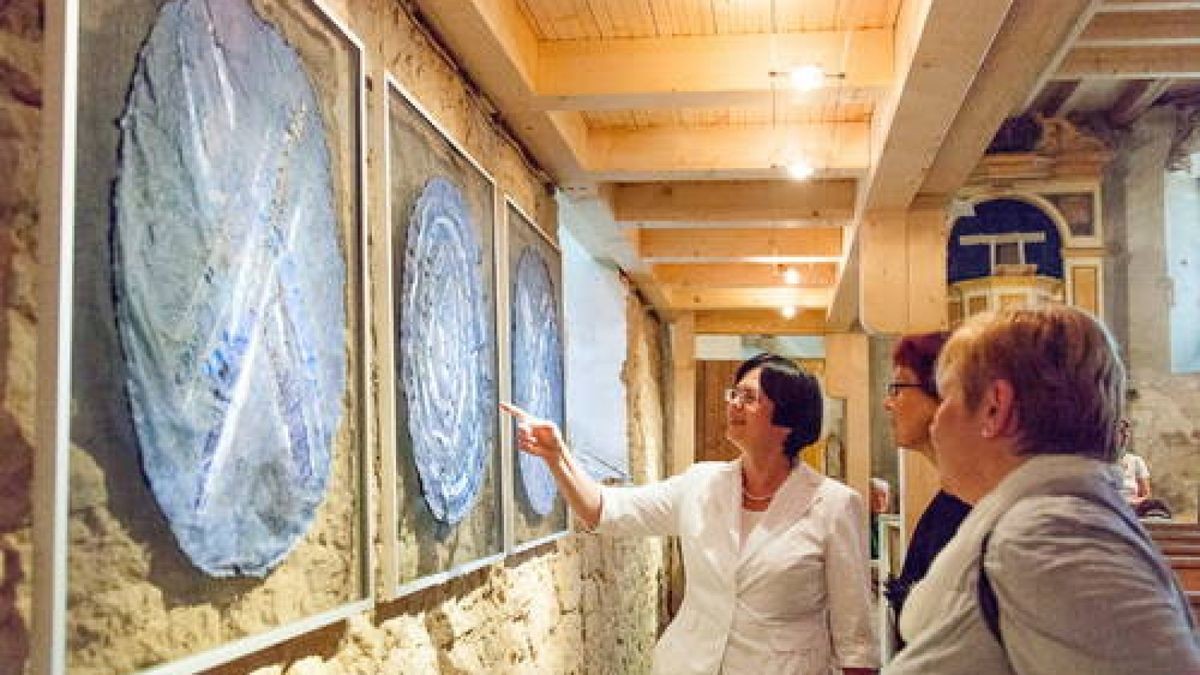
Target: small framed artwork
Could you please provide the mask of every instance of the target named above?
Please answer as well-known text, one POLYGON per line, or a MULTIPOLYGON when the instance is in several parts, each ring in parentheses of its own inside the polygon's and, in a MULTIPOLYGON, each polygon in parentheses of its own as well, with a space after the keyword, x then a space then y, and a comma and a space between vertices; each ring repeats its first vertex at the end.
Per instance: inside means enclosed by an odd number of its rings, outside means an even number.
MULTIPOLYGON (((501 267, 505 272, 502 283, 507 293, 508 304, 506 352, 508 395, 513 403, 540 418, 554 421, 566 436, 565 384, 562 257, 559 247, 539 226, 510 199, 505 199, 505 258, 501 267)), ((513 440, 514 422, 509 422, 504 431, 509 470, 511 498, 509 550, 516 552, 547 542, 566 533, 569 527, 568 509, 543 461, 517 449, 513 440)))
POLYGON ((55 251, 43 280, 56 290, 40 339, 54 347, 52 387, 39 414, 46 456, 38 486, 37 547, 49 553, 51 573, 36 575, 36 672, 197 672, 366 610, 372 601, 366 516, 366 307, 363 159, 365 71, 362 42, 319 0, 84 0, 48 14, 49 42, 63 44, 63 52, 51 52, 47 79, 56 153, 50 153, 42 242, 55 251))
POLYGON ((397 81, 389 76, 384 90, 386 117, 386 179, 392 308, 392 416, 394 444, 384 452, 382 501, 385 583, 395 597, 435 585, 501 559, 504 555, 502 465, 499 436, 496 265, 496 199, 492 177, 443 129, 397 81))
POLYGON ((1102 242, 1102 231, 1100 215, 1099 194, 1095 189, 1086 191, 1053 193, 1041 195, 1051 203, 1060 216, 1069 236, 1064 245, 1070 247, 1082 247, 1099 246, 1102 242))

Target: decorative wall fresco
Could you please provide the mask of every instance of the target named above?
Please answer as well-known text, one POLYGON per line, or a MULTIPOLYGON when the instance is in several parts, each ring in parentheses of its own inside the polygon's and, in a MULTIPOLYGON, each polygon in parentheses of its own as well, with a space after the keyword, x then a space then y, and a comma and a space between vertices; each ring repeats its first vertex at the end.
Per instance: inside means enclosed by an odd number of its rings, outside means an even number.
MULTIPOLYGON (((565 396, 561 258, 559 250, 531 220, 509 201, 506 206, 508 283, 510 304, 509 319, 509 341, 511 357, 511 393, 514 403, 535 415, 556 422, 565 433, 565 396)), ((543 461, 514 448, 514 546, 531 545, 566 530, 568 523, 567 510, 543 461)))
POLYGON ((361 43, 317 2, 304 0, 82 0, 77 31, 66 38, 79 54, 77 69, 67 73, 75 126, 66 129, 71 212, 68 305, 54 309, 70 321, 69 385, 54 393, 69 415, 55 421, 70 443, 49 449, 66 467, 63 483, 44 488, 70 496, 66 522, 54 523, 70 533, 57 589, 67 601, 52 630, 63 634, 70 672, 132 672, 167 664, 174 672, 193 672, 357 612, 369 596, 363 479, 365 431, 363 287, 363 63, 361 43))
POLYGON ((395 358, 395 454, 384 467, 395 466, 394 482, 385 488, 385 579, 395 596, 428 586, 496 560, 503 554, 503 512, 501 503, 496 328, 494 187, 491 178, 391 79, 387 91, 387 181, 391 246, 395 358))
POLYGON ((401 375, 408 412, 413 461, 416 465, 426 503, 435 519, 450 524, 458 523, 474 505, 484 480, 495 428, 491 420, 496 403, 492 372, 493 360, 481 269, 483 257, 469 209, 459 188, 443 177, 431 178, 418 197, 409 221, 403 273, 400 349, 401 375))
POLYGON ((325 127, 313 89, 295 50, 244 1, 185 0, 166 4, 140 53, 121 127, 121 147, 115 197, 114 263, 119 333, 127 363, 127 386, 144 471, 182 549, 197 567, 214 576, 266 575, 304 534, 327 486, 332 438, 340 418, 346 379, 345 267, 338 240, 325 127))

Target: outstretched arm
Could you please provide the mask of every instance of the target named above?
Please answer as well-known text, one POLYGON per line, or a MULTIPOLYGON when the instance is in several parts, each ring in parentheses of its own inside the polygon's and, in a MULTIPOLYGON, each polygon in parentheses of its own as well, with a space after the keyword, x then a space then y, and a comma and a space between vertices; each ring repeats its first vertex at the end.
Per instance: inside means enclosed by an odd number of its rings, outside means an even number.
POLYGON ((500 403, 500 409, 514 417, 518 423, 517 434, 517 445, 523 451, 540 458, 545 462, 557 485, 567 502, 588 529, 594 528, 600 520, 602 505, 600 486, 574 460, 555 423, 535 417, 524 410, 509 403, 500 403))

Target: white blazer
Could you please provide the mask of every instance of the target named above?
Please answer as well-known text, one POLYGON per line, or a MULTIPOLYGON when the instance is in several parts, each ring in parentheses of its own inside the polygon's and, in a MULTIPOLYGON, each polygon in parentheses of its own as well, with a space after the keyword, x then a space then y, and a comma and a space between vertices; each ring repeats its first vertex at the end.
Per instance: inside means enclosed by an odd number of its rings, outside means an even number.
POLYGON ((868 555, 863 502, 857 493, 801 464, 787 478, 764 513, 759 531, 741 546, 741 461, 696 464, 683 474, 658 483, 634 487, 604 487, 598 531, 623 535, 679 535, 685 567, 686 585, 682 607, 655 647, 654 672, 673 675, 722 673, 824 675, 835 667, 878 667, 878 653, 870 609, 868 555))

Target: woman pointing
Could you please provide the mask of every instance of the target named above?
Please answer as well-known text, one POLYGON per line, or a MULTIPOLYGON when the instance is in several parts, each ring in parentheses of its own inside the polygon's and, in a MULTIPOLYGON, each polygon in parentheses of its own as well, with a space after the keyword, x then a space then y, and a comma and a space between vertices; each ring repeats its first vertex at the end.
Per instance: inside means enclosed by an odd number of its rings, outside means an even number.
POLYGON ((634 487, 601 487, 574 461, 556 426, 505 403, 501 407, 518 420, 517 443, 522 450, 543 459, 568 503, 589 529, 624 536, 679 536, 687 579, 682 607, 655 647, 654 673, 827 674, 833 667, 854 675, 873 672, 879 662, 871 618, 864 508, 859 494, 797 462, 798 452, 820 436, 823 404, 819 385, 814 377, 783 357, 763 353, 740 365, 733 386, 727 393, 727 437, 742 453, 732 462, 702 462, 665 481, 634 487))

